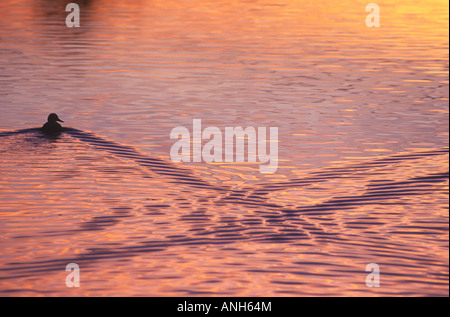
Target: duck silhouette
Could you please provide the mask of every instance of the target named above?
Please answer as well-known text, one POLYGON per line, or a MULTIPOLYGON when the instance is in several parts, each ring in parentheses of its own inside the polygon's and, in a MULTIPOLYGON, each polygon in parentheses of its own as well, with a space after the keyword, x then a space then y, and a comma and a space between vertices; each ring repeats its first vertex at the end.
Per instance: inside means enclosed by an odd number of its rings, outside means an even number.
POLYGON ((62 126, 57 122, 65 122, 61 120, 60 120, 57 114, 53 113, 49 114, 47 121, 43 126, 41 129, 41 131, 47 134, 56 134, 62 132, 62 126))

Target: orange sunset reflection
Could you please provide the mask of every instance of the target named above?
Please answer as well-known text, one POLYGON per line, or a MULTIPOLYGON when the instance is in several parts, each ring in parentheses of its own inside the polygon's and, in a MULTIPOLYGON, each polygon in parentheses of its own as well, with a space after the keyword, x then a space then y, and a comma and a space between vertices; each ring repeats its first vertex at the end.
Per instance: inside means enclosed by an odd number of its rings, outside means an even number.
MULTIPOLYGON (((0 295, 6 296, 448 296, 448 1, 380 0, 380 28, 369 28, 365 23, 367 1, 340 2, 287 0, 151 1, 80 0, 80 28, 68 28, 65 24, 67 1, 6 0, 1 2, 0 41, 2 50, 0 94, 2 98, 0 125, 0 295), (276 173, 260 173, 261 161, 172 162, 170 154, 175 140, 170 137, 171 130, 181 125, 194 135, 193 119, 202 119, 202 128, 215 127, 222 132, 228 127, 278 127, 276 173), (63 119, 64 133, 50 137, 37 129, 53 111, 63 119), (67 263, 78 263, 81 271, 81 287, 68 288, 65 283, 67 263), (372 262, 381 266, 381 287, 367 287, 365 267, 372 262)), ((188 140, 190 149, 207 141, 188 140)))

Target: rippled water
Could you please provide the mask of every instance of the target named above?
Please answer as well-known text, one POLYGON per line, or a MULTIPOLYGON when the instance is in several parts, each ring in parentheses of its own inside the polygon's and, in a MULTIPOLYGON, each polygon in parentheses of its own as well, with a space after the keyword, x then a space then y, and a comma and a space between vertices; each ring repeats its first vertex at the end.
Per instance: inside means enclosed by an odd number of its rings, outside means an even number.
POLYGON ((330 6, 327 1, 196 1, 80 1, 82 27, 70 29, 64 25, 66 1, 4 1, 0 2, 0 112, 0 292, 1 296, 34 295, 70 296, 79 295, 181 296, 188 295, 261 296, 448 295, 448 4, 444 1, 380 1, 382 28, 365 27, 365 2, 350 1, 330 6), (275 174, 261 174, 256 163, 172 163, 169 157, 171 128, 182 125, 192 129, 192 119, 201 118, 204 126, 275 126, 279 128, 279 168, 275 174), (57 112, 70 129, 51 139, 37 130, 50 112, 57 112), (65 265, 75 261, 81 268, 81 288, 67 288, 65 265), (381 286, 375 289, 365 285, 368 263, 378 263, 381 271, 381 286))

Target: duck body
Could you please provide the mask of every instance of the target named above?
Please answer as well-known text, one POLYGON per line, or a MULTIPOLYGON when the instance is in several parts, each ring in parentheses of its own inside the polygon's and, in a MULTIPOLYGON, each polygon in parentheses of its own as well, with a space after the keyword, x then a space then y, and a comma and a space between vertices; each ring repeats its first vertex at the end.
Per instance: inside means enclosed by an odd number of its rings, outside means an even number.
POLYGON ((62 127, 59 123, 55 122, 46 122, 41 129, 41 131, 48 134, 52 134, 59 133, 62 131, 62 127))
POLYGON ((55 113, 51 113, 48 117, 48 119, 46 123, 42 126, 41 131, 47 134, 56 134, 62 132, 63 128, 62 127, 58 122, 63 122, 63 121, 59 119, 59 118, 55 113))

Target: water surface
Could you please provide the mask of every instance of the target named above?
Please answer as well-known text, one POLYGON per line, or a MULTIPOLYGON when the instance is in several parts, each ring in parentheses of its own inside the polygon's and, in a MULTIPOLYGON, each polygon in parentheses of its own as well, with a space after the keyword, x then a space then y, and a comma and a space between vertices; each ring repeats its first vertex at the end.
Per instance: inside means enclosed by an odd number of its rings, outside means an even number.
POLYGON ((327 1, 204 1, 79 1, 82 27, 70 29, 64 25, 66 1, 5 1, 0 3, 0 111, 0 295, 5 296, 129 295, 134 296, 359 296, 448 296, 448 4, 444 1, 380 1, 382 28, 365 27, 365 2, 350 1, 330 6, 327 1), (279 126, 279 168, 275 174, 260 174, 258 164, 171 163, 169 155, 171 129, 181 125, 192 129, 192 119, 201 117, 204 127, 279 126), (70 128, 56 138, 45 137, 37 130, 50 112, 57 112, 70 128), (65 266, 73 261, 81 267, 81 288, 70 289, 65 286, 65 266), (382 271, 380 288, 366 287, 366 264, 377 263, 382 271))

